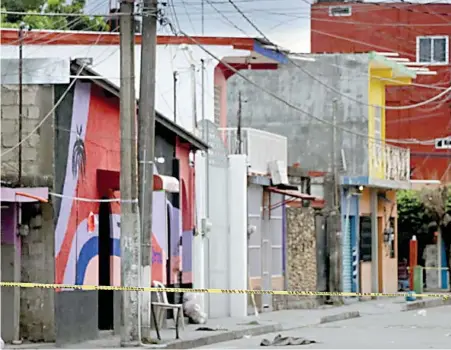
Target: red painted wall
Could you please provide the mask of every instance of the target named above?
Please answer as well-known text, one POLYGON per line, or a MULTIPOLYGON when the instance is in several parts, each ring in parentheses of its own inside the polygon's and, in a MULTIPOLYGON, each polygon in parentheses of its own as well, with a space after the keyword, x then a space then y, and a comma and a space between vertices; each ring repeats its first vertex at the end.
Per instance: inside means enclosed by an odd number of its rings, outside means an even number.
MULTIPOLYGON (((451 44, 451 4, 438 4, 430 5, 399 3, 338 3, 312 4, 311 15, 311 53, 328 53, 337 52, 342 53, 375 51, 384 52, 398 52, 401 56, 416 62, 416 37, 426 35, 449 35, 451 44), (352 16, 329 17, 329 9, 330 5, 352 6, 352 16), (399 25, 404 23, 409 25, 399 25)), ((409 139, 428 140, 448 136, 451 128, 451 98, 441 98, 422 107, 397 111, 387 110, 386 138, 391 139, 409 139)), ((435 150, 434 146, 414 145, 399 145, 411 148, 411 168, 415 169, 411 177, 417 179, 441 179, 449 182, 451 173, 448 168, 451 158, 451 153, 443 150, 435 150)), ((398 106, 409 105, 424 101, 440 93, 442 90, 413 86, 406 87, 388 87, 387 92, 387 106, 398 106)), ((451 86, 451 64, 443 66, 428 66, 432 70, 438 71, 436 76, 419 76, 414 82, 419 84, 434 85, 444 88, 451 86)))

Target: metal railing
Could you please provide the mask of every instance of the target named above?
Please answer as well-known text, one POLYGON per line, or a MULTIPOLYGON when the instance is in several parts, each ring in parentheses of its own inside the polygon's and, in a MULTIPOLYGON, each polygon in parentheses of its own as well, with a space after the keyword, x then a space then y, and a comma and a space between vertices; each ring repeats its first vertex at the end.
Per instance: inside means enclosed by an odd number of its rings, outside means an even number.
POLYGON ((282 161, 287 165, 287 138, 280 135, 252 128, 241 128, 241 148, 238 142, 237 135, 237 128, 220 128, 219 130, 230 154, 246 154, 250 168, 250 172, 261 174, 268 174, 268 163, 277 160, 282 161))
POLYGON ((370 168, 370 176, 386 180, 405 181, 410 181, 410 150, 406 148, 403 148, 391 145, 384 142, 376 141, 370 142, 369 162, 370 168))

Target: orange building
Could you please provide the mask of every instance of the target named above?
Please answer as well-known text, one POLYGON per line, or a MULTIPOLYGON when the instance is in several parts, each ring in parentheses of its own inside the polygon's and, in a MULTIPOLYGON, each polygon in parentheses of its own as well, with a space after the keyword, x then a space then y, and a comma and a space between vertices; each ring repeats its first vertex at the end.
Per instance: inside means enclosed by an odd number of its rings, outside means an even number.
MULTIPOLYGON (((404 58, 437 72, 435 75, 424 75, 417 77, 415 84, 407 86, 388 86, 386 98, 387 106, 399 106, 414 105, 430 99, 440 94, 451 85, 450 45, 451 31, 451 4, 372 3, 318 0, 311 8, 311 53, 343 53, 377 51, 382 52, 398 52, 400 58, 404 58)), ((440 97, 420 107, 397 110, 387 110, 386 139, 427 140, 421 144, 415 141, 409 144, 399 142, 399 146, 409 147, 411 151, 411 178, 416 179, 435 179, 447 182, 451 181, 450 173, 451 147, 450 131, 451 125, 451 93, 445 93, 440 97)))

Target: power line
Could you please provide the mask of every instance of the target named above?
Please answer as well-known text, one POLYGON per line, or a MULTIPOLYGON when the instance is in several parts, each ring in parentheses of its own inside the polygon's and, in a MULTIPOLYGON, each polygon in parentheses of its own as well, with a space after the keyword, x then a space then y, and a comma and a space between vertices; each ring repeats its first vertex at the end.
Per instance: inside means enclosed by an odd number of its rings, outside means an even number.
POLYGON ((2 153, 1 158, 10 153, 21 145, 27 140, 36 132, 38 131, 40 127, 44 124, 47 119, 52 116, 54 111, 58 107, 70 90, 74 85, 78 79, 77 79, 81 74, 85 66, 84 64, 80 69, 77 74, 77 78, 74 78, 72 81, 63 93, 57 102, 53 105, 51 109, 42 119, 32 131, 26 136, 16 144, 2 153))
MULTIPOLYGON (((323 124, 338 128, 345 132, 358 136, 384 142, 393 142, 405 144, 409 144, 412 142, 398 140, 394 140, 386 139, 384 140, 370 136, 367 134, 360 133, 346 128, 323 119, 311 114, 308 112, 289 102, 254 82, 245 76, 238 70, 228 63, 223 61, 209 50, 205 48, 205 46, 201 44, 194 38, 183 31, 179 30, 180 34, 186 37, 206 53, 219 62, 224 65, 229 69, 233 71, 244 80, 253 86, 282 103, 291 108, 323 124)), ((432 143, 428 141, 426 142, 418 141, 414 144, 429 144, 432 143)))
MULTIPOLYGON (((436 100, 448 93, 451 92, 451 86, 428 100, 418 103, 410 105, 398 106, 380 106, 363 102, 348 95, 343 93, 339 90, 332 87, 328 84, 317 78, 311 73, 298 64, 292 59, 288 56, 288 60, 312 79, 319 83, 321 85, 343 97, 360 104, 366 105, 372 107, 378 107, 387 110, 402 110, 415 108, 420 107, 436 100)), ((256 31, 270 44, 275 46, 277 51, 280 53, 280 51, 277 47, 253 22, 253 21, 248 18, 232 0, 228 0, 229 2, 256 31)))

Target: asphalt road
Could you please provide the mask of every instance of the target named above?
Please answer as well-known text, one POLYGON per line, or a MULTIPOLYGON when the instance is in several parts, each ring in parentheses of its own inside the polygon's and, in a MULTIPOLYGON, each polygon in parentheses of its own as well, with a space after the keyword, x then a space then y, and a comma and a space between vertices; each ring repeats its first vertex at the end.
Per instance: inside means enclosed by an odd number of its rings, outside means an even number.
POLYGON ((303 337, 318 342, 314 344, 297 346, 260 347, 261 340, 265 338, 271 340, 279 333, 267 334, 263 336, 246 338, 202 347, 206 349, 249 349, 253 348, 294 349, 382 349, 451 349, 451 305, 446 307, 432 308, 419 311, 401 312, 392 314, 364 316, 359 318, 300 329, 287 332, 281 332, 282 336, 303 337))

